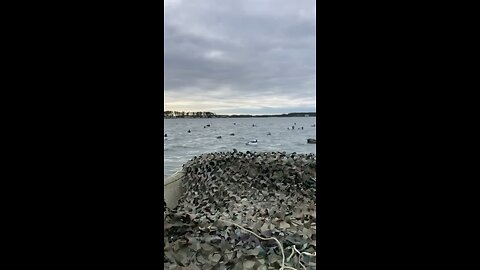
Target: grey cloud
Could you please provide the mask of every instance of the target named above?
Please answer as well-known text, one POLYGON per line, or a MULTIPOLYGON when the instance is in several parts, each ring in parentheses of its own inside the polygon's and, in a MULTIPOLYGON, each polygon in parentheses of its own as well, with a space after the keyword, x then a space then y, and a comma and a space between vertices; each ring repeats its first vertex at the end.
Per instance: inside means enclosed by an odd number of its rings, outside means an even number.
MULTIPOLYGON (((166 108, 171 104, 179 104, 178 99, 194 99, 199 92, 205 98, 211 98, 212 102, 222 100, 228 101, 248 96, 266 100, 273 95, 281 97, 287 102, 289 96, 292 100, 311 97, 310 109, 315 107, 316 66, 316 48, 315 1, 205 1, 177 1, 166 0, 165 8, 164 65, 166 108), (184 93, 178 96, 174 93, 184 93)), ((248 110, 239 107, 239 111, 248 110)), ((297 108, 292 105, 290 109, 297 108)))

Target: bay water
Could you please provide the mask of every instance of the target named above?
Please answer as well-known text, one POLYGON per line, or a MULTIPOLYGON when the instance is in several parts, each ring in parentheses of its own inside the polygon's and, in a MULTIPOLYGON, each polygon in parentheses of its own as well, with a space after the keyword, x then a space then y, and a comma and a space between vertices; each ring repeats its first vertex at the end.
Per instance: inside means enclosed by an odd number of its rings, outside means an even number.
POLYGON ((316 117, 267 117, 265 118, 210 118, 188 119, 164 119, 164 134, 168 134, 164 139, 164 180, 175 172, 181 169, 182 165, 194 157, 205 153, 233 151, 235 149, 241 152, 268 152, 277 151, 291 153, 316 153, 316 144, 307 144, 307 138, 316 139, 316 117), (257 145, 245 145, 249 140, 258 140, 257 145))

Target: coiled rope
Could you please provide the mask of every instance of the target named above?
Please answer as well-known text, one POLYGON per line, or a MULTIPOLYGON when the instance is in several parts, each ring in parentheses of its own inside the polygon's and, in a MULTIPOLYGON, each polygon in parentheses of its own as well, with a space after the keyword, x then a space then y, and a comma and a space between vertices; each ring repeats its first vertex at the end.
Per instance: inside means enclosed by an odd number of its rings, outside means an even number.
MULTIPOLYGON (((238 224, 228 221, 221 219, 219 220, 238 227, 240 227, 239 228, 248 232, 252 234, 258 238, 265 241, 271 240, 275 240, 280 248, 282 255, 282 264, 279 270, 290 269, 294 270, 298 270, 298 269, 288 266, 285 265, 285 254, 282 245, 278 239, 274 237, 269 237, 267 238, 259 236, 259 235, 252 231, 247 229, 244 227, 238 224)), ((287 260, 288 262, 296 251, 299 255, 299 262, 302 267, 306 270, 306 268, 301 262, 302 255, 313 256, 313 257, 317 256, 315 251, 313 254, 306 252, 301 252, 296 249, 295 245, 293 245, 292 253, 288 258, 287 260)))

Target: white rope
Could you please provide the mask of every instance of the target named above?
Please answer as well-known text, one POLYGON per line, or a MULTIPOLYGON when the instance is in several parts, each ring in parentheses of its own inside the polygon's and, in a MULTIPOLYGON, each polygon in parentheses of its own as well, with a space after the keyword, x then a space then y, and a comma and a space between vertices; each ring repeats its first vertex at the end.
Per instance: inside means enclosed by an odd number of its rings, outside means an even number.
POLYGON ((292 251, 291 255, 287 258, 287 262, 289 262, 291 258, 294 254, 294 250, 292 248, 292 251))
POLYGON ((301 253, 297 250, 295 245, 293 245, 293 250, 299 254, 299 263, 304 269, 305 270, 306 270, 306 268, 301 262, 302 257, 302 253, 301 253))
MULTIPOLYGON (((285 256, 284 251, 282 245, 278 239, 274 237, 265 238, 260 236, 254 232, 245 228, 242 226, 232 222, 221 219, 220 220, 222 221, 236 226, 246 231, 251 233, 257 237, 262 240, 268 241, 269 240, 275 240, 280 248, 282 255, 282 264, 279 270, 287 269, 298 270, 298 269, 292 267, 286 266, 285 265, 285 256)), ((289 258, 293 255, 293 251, 292 250, 292 255, 290 255, 289 258)), ((304 268, 305 269, 306 269, 301 263, 300 263, 304 268)))

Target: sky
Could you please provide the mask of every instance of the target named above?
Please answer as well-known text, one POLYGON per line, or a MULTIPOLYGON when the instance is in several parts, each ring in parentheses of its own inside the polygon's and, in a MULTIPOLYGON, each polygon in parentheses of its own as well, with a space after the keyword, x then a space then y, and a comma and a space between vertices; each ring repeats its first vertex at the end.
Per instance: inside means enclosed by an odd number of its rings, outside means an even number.
POLYGON ((164 0, 164 110, 181 111, 208 111, 220 114, 273 114, 295 112, 316 112, 316 0, 164 0))

